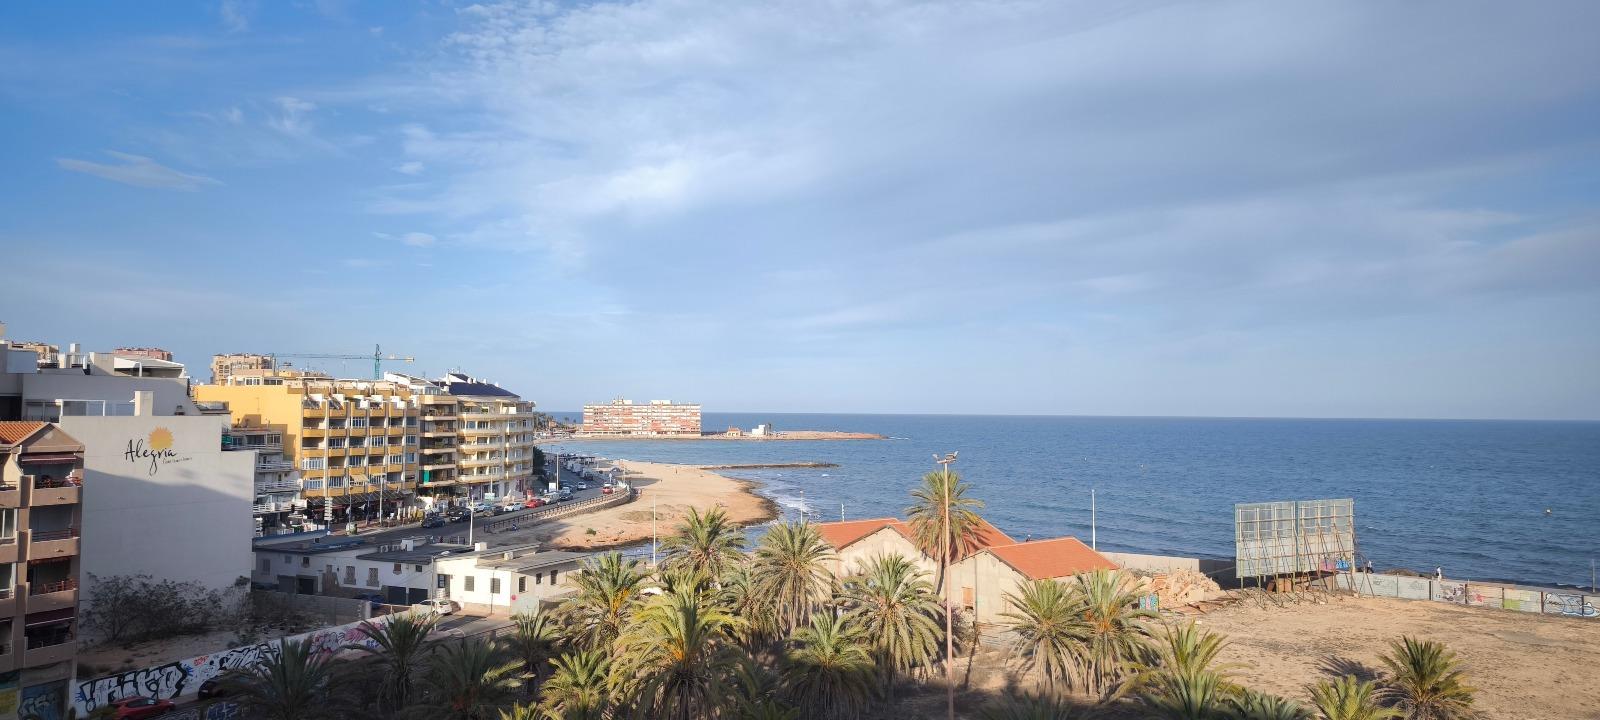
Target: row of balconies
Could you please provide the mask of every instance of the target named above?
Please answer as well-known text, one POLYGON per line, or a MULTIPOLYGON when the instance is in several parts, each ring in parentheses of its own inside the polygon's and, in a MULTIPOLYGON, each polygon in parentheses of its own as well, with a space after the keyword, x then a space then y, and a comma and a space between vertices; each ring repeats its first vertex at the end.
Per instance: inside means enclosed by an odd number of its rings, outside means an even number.
POLYGON ((383 455, 410 451, 416 449, 415 445, 410 446, 392 445, 363 445, 354 447, 318 448, 302 448, 300 455, 304 458, 344 457, 351 455, 383 455), (410 448, 405 451, 401 448, 410 448))
POLYGON ((301 437, 339 437, 362 436, 402 436, 408 434, 416 434, 417 426, 411 425, 409 426, 367 427, 343 427, 325 428, 308 426, 301 428, 301 437))
POLYGON ((307 503, 302 499, 286 501, 276 501, 254 502, 252 506, 252 513, 259 514, 278 512, 286 512, 305 508, 307 503))
POLYGON ((270 460, 264 461, 258 460, 256 464, 256 470, 259 472, 284 472, 294 470, 293 463, 287 460, 280 459, 278 460, 270 460))
POLYGON ((80 502, 81 486, 77 478, 63 479, 48 479, 44 476, 23 475, 19 482, 0 482, 0 508, 15 508, 22 507, 25 501, 30 506, 76 504, 80 502))
POLYGON ((289 492, 294 492, 299 490, 301 486, 299 479, 280 479, 269 481, 257 481, 254 486, 256 493, 289 492))
POLYGON ((416 407, 396 407, 392 405, 380 405, 363 408, 356 404, 348 403, 338 407, 321 406, 317 407, 303 407, 301 417, 308 418, 343 417, 395 417, 420 416, 420 409, 416 407))

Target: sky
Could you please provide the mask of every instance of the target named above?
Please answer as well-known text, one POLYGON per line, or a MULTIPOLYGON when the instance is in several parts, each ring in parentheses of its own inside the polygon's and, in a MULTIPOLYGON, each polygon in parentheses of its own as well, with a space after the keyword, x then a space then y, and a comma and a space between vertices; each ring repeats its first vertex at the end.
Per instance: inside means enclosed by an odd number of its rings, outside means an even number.
MULTIPOLYGON (((710 411, 1600 419, 1600 71, 1600 4, 1589 2, 1097 2, 992 0, 732 3, 716 0, 497 3, 226 0, 145 4, 6 3, 0 11, 0 315, 12 339, 167 347, 204 379, 213 352, 396 353, 416 360, 388 367, 433 375, 460 368, 561 411, 619 396, 701 402, 710 411)), ((304 365, 351 377, 370 372, 370 361, 303 361, 304 365)))

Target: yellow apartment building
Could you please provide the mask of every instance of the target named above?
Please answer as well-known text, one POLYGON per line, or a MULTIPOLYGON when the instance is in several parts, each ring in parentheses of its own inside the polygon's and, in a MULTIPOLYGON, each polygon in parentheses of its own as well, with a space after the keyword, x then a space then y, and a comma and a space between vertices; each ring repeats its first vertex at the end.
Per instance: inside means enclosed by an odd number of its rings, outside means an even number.
POLYGON ((194 386, 194 397, 201 402, 226 402, 235 427, 268 427, 281 434, 284 457, 299 471, 307 515, 332 523, 389 515, 414 506, 421 468, 419 451, 423 403, 419 394, 402 382, 335 379, 320 374, 289 370, 235 368, 222 384, 194 386))

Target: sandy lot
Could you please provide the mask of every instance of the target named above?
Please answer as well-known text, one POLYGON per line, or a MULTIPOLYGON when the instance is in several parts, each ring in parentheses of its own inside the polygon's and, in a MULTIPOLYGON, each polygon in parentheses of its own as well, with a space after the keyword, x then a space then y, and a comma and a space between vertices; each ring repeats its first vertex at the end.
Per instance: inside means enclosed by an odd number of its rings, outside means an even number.
POLYGON ((577 550, 608 548, 649 540, 652 532, 651 509, 653 503, 661 535, 668 535, 692 507, 704 511, 720 505, 734 522, 741 525, 759 524, 776 517, 776 509, 769 501, 755 494, 751 483, 690 466, 630 461, 621 461, 620 465, 627 470, 627 481, 640 490, 640 496, 631 503, 536 525, 520 532, 500 534, 497 545, 537 540, 551 548, 577 550))
POLYGON ((1330 668, 1374 672, 1382 666, 1377 657, 1387 650, 1387 642, 1403 633, 1440 641, 1456 651, 1467 667, 1470 683, 1479 689, 1478 702, 1488 717, 1498 720, 1600 720, 1600 621, 1426 602, 1376 598, 1344 598, 1321 605, 1292 605, 1282 608, 1230 607, 1197 618, 1204 627, 1227 634, 1231 643, 1222 656, 1223 661, 1241 665, 1233 673, 1244 686, 1309 701, 1306 685, 1330 676, 1330 668))

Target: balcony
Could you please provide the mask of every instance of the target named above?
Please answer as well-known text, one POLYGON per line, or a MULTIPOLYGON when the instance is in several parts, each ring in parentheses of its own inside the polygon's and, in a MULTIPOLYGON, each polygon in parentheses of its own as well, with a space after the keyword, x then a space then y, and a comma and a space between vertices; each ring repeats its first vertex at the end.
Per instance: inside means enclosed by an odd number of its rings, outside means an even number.
POLYGON ((285 460, 277 460, 273 461, 257 461, 256 466, 256 472, 285 472, 294 470, 293 463, 285 460))
MULTIPOLYGON (((20 486, 14 477, 9 479, 0 480, 0 507, 7 508, 17 508, 21 506, 21 491, 20 486)), ((31 475, 29 481, 31 483, 31 475)))
POLYGON ((301 430, 301 437, 325 437, 328 431, 326 429, 318 427, 303 427, 301 430))
POLYGON ((443 413, 431 413, 425 412, 420 415, 424 422, 435 422, 452 421, 457 420, 459 416, 455 412, 443 413))
POLYGON ((33 489, 29 501, 31 506, 76 504, 80 502, 81 490, 79 478, 52 478, 48 476, 34 476, 33 489))
POLYGON ((61 581, 30 585, 27 606, 29 613, 41 612, 75 607, 77 600, 77 594, 78 584, 76 579, 69 578, 61 581))
POLYGON ((24 653, 23 665, 31 667, 67 661, 74 657, 76 648, 75 638, 70 631, 43 637, 27 635, 27 648, 24 653))
POLYGON ((79 537, 77 528, 67 528, 58 530, 30 530, 28 558, 30 562, 70 557, 79 553, 79 537))
POLYGON ((297 492, 300 488, 300 482, 293 480, 276 480, 255 483, 255 492, 260 493, 285 492, 297 492))
POLYGON ((302 416, 306 418, 322 418, 327 417, 327 410, 322 407, 309 407, 304 409, 303 407, 302 416))

